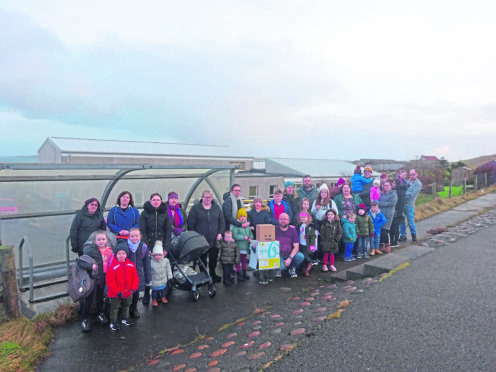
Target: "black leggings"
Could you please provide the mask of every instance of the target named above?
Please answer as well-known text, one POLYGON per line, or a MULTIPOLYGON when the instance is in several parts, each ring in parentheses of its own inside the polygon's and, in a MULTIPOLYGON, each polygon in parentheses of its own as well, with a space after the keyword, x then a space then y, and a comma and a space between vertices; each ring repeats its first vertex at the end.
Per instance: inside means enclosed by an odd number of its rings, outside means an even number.
POLYGON ((215 271, 217 264, 218 250, 219 249, 215 247, 211 247, 209 250, 200 257, 203 263, 207 266, 207 256, 208 258, 208 264, 209 272, 211 276, 216 276, 215 271))
POLYGON ((390 244, 390 241, 389 230, 385 229, 381 229, 380 236, 380 243, 385 244, 390 244))
POLYGON ((83 302, 81 311, 81 315, 83 319, 88 319, 89 312, 95 296, 96 296, 96 305, 97 313, 100 314, 103 310, 103 304, 104 296, 105 284, 96 284, 94 289, 89 296, 85 298, 83 302))

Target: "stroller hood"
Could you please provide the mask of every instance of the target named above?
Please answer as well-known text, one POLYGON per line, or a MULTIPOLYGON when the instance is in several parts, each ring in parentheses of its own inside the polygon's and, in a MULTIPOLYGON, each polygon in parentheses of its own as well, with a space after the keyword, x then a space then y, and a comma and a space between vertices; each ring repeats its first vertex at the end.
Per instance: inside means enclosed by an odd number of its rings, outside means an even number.
POLYGON ((179 237, 178 245, 171 248, 170 252, 175 259, 180 263, 187 263, 196 259, 200 257, 204 253, 208 251, 209 245, 207 241, 204 236, 194 231, 187 231, 182 233, 179 237))

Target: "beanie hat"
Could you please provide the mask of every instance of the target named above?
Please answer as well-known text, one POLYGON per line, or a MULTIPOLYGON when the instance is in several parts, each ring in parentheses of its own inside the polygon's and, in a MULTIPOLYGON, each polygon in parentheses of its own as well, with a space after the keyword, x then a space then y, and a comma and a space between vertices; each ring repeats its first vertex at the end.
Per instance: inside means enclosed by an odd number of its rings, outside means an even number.
POLYGON ((174 198, 178 198, 178 194, 176 192, 172 191, 173 192, 169 192, 168 195, 167 199, 170 200, 168 199, 174 198))
POLYGON ((244 208, 240 208, 237 213, 237 219, 239 220, 241 216, 245 216, 243 217, 247 218, 247 214, 245 209, 244 208))
POLYGON ((329 189, 326 183, 323 183, 319 188, 319 192, 325 189, 326 190, 328 191, 329 189))
POLYGON ((347 182, 342 178, 339 178, 336 185, 339 186, 343 185, 347 182))
POLYGON ((125 242, 117 245, 117 246, 114 250, 114 255, 118 255, 116 254, 120 251, 124 251, 126 253, 126 257, 129 257, 130 254, 128 246, 127 241, 125 242))
POLYGON ((359 204, 357 208, 357 211, 361 209, 364 209, 362 210, 367 211, 367 206, 366 208, 365 204, 359 204))
POLYGON ((366 165, 368 166, 365 166, 364 171, 368 171, 373 172, 372 167, 370 165, 366 165))
POLYGON ((386 173, 382 173, 380 176, 380 178, 388 178, 387 174, 386 173))
POLYGON ((158 240, 157 240, 153 248, 152 255, 160 254, 163 255, 164 253, 162 245, 163 245, 162 241, 158 240))
POLYGON ((378 185, 376 186, 380 185, 380 180, 377 178, 376 177, 373 181, 373 185, 378 185))
POLYGON ((354 174, 361 174, 361 169, 360 165, 357 165, 354 171, 354 174))
POLYGON ((285 188, 289 187, 287 186, 292 186, 294 189, 295 185, 293 181, 289 181, 289 180, 285 182, 284 187, 285 188))

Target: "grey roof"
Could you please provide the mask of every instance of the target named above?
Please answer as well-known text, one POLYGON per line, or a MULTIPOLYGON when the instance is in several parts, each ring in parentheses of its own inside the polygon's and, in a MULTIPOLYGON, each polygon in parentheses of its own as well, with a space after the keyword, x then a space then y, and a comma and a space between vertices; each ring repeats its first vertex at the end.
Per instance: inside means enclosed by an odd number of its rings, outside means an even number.
POLYGON ((33 155, 31 156, 1 156, 0 159, 0 163, 38 163, 38 157, 37 155, 33 155))
POLYGON ((186 156, 209 157, 227 157, 239 159, 250 159, 254 157, 240 155, 238 150, 234 151, 231 147, 224 146, 192 144, 151 141, 116 140, 98 139, 55 137, 48 137, 42 146, 47 142, 58 148, 61 152, 66 153, 103 154, 125 154, 144 155, 167 156, 186 156))
POLYGON ((266 160, 267 171, 272 173, 274 168, 279 173, 284 173, 283 169, 292 170, 292 175, 296 172, 302 176, 307 174, 317 178, 342 177, 348 177, 352 175, 356 166, 351 162, 343 160, 323 159, 307 159, 285 158, 269 158, 270 164, 266 160))

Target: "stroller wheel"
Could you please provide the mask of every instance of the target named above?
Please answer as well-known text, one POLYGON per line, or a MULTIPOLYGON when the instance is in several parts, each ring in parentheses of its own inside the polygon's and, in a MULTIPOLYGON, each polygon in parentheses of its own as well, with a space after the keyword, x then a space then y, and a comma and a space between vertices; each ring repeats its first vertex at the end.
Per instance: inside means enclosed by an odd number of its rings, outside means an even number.
POLYGON ((214 285, 209 285, 208 287, 208 291, 209 295, 211 298, 215 297, 216 293, 216 290, 214 285))
POLYGON ((193 297, 194 301, 198 301, 200 296, 199 292, 196 290, 195 290, 191 293, 193 293, 193 297))

